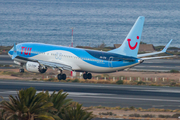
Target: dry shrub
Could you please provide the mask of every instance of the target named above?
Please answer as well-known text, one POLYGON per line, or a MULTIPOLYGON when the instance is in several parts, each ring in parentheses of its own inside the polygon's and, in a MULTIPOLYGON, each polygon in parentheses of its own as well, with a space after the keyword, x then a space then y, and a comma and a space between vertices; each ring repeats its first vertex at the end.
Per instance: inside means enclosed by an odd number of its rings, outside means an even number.
POLYGON ((114 110, 121 110, 121 107, 120 106, 116 106, 115 108, 114 106, 114 110))
POLYGON ((133 106, 132 106, 128 109, 130 110, 134 110, 137 109, 133 106))
POLYGON ((123 80, 123 84, 130 84, 132 82, 129 80, 123 80))
POLYGON ((80 82, 79 79, 75 79, 71 82, 80 82))
POLYGON ((123 84, 125 82, 123 80, 120 80, 116 81, 116 84, 123 84))
POLYGON ((141 117, 141 115, 136 113, 132 114, 130 114, 129 117, 141 117))
POLYGON ((19 75, 20 74, 12 73, 11 76, 18 77, 19 75))
POLYGON ((108 84, 110 83, 110 81, 98 80, 97 83, 108 84))
POLYGON ((141 117, 152 118, 156 117, 154 116, 156 115, 148 114, 144 114, 146 115, 141 115, 141 117))
POLYGON ((153 112, 157 112, 160 111, 155 108, 150 108, 145 111, 153 112))
POLYGON ((115 116, 117 115, 111 112, 102 113, 104 112, 100 113, 98 114, 101 115, 107 115, 111 116, 115 116))
POLYGON ((172 114, 172 118, 178 118, 180 115, 180 113, 177 113, 173 115, 172 114))
POLYGON ((104 106, 98 105, 100 106, 95 107, 101 109, 105 109, 105 106, 104 106))
POLYGON ((172 110, 172 112, 180 112, 180 110, 178 109, 174 109, 176 110, 172 110))
POLYGON ((158 115, 159 118, 171 118, 171 115, 158 115))
POLYGON ((138 109, 139 111, 143 111, 143 110, 140 106, 138 109))
POLYGON ((130 109, 127 107, 123 108, 120 110, 128 111, 130 109))
POLYGON ((159 86, 159 84, 155 82, 156 83, 151 83, 150 86, 159 86))
POLYGON ((164 112, 172 112, 172 110, 170 109, 165 109, 164 112))

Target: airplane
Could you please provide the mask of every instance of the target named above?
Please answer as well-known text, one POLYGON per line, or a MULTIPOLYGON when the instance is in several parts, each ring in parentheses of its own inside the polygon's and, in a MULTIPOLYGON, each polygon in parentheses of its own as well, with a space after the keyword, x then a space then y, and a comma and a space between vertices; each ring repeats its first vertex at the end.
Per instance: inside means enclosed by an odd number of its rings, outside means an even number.
POLYGON ((172 38, 170 41, 164 48, 162 51, 156 52, 151 53, 139 54, 138 53, 139 46, 145 18, 144 16, 139 16, 125 39, 120 47, 106 52, 105 51, 101 51, 85 49, 55 45, 46 44, 42 43, 31 43, 33 42, 14 44, 13 48, 8 52, 8 54, 16 64, 20 65, 20 72, 24 72, 23 66, 25 66, 26 70, 31 72, 40 73, 45 73, 47 70, 47 68, 57 69, 61 73, 56 76, 60 80, 65 80, 67 75, 63 73, 63 70, 66 70, 80 72, 84 72, 83 77, 85 79, 91 79, 92 77, 91 72, 96 73, 107 73, 121 71, 125 69, 128 69, 141 63, 145 60, 161 58, 170 57, 170 56, 149 57, 143 58, 146 56, 150 56, 162 53, 166 53, 166 51, 172 41, 172 38))

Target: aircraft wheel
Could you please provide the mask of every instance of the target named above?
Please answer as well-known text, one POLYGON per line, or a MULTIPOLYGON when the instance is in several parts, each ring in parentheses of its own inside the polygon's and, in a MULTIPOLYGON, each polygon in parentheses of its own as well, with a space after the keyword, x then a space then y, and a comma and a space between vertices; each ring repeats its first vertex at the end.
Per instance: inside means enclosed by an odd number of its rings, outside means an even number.
POLYGON ((24 73, 24 69, 19 69, 20 74, 21 73, 24 73))
POLYGON ((62 79, 62 75, 60 74, 57 75, 58 80, 61 80, 62 79))
POLYGON ((61 75, 63 80, 66 80, 66 74, 63 74, 61 75))
POLYGON ((92 74, 90 73, 88 73, 87 76, 88 79, 91 79, 92 78, 92 74))
POLYGON ((83 78, 86 79, 87 79, 87 74, 83 74, 83 78))

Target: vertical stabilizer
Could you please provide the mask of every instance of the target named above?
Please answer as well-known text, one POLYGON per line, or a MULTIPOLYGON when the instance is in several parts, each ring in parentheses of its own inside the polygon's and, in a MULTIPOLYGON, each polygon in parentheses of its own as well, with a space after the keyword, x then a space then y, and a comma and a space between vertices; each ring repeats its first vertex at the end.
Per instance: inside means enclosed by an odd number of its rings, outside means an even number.
POLYGON ((141 38, 142 30, 143 30, 143 26, 145 18, 144 16, 139 16, 135 23, 131 29, 129 33, 124 41, 120 47, 116 49, 109 51, 110 52, 114 53, 128 56, 137 57, 139 46, 141 38))

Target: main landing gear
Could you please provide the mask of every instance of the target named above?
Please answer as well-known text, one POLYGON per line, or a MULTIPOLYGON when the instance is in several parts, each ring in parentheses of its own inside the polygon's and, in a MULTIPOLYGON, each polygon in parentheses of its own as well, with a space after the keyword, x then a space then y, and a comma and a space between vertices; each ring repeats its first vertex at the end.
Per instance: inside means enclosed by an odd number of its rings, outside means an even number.
POLYGON ((62 70, 60 70, 61 73, 57 75, 58 80, 66 80, 66 74, 62 74, 62 70))
POLYGON ((91 79, 92 78, 92 74, 90 73, 85 72, 83 75, 83 78, 86 79, 91 79))

